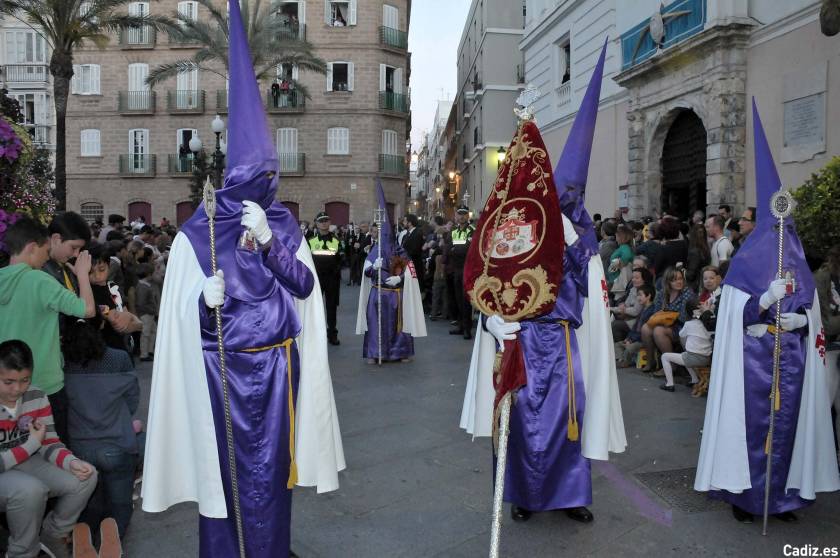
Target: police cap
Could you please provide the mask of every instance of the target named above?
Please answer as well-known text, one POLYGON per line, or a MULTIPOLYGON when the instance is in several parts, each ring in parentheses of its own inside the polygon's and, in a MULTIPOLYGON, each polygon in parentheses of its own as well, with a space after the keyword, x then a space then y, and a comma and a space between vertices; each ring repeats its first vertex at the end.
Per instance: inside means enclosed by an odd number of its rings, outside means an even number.
POLYGON ((469 214, 469 208, 466 206, 462 204, 463 205, 458 206, 456 210, 457 214, 469 214))
POLYGON ((330 217, 326 212, 322 211, 317 214, 315 218, 315 222, 319 222, 323 221, 330 220, 330 217))

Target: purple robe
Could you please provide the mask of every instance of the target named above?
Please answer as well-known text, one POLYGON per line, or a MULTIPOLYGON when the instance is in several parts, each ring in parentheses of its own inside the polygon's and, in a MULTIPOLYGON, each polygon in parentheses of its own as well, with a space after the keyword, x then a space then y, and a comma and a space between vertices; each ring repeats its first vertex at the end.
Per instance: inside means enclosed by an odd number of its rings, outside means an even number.
POLYGON ((581 325, 583 305, 587 292, 587 267, 590 255, 582 241, 566 248, 564 259, 564 276, 559 289, 558 299, 552 312, 535 320, 522 321, 518 337, 523 349, 528 384, 517 392, 511 409, 510 430, 504 499, 530 511, 541 511, 590 505, 592 500, 590 461, 582 456, 580 436, 577 441, 569 441, 567 436, 569 405, 568 376, 568 358, 572 361, 577 421, 581 435, 585 408, 585 393, 575 329, 581 325), (568 320, 570 355, 566 353, 566 330, 559 320, 568 320))
MULTIPOLYGON (((382 361, 394 361, 412 357, 414 353, 413 337, 402 331, 402 324, 400 318, 402 311, 402 283, 396 287, 389 287, 384 281, 391 276, 383 267, 382 274, 382 290, 381 294, 382 306, 382 361)), ((380 287, 377 283, 379 272, 370 267, 365 270, 365 275, 369 277, 372 283, 367 303, 367 330, 364 337, 363 352, 363 357, 367 359, 377 359, 379 355, 378 336, 378 316, 377 307, 379 298, 377 292, 380 287)))
MULTIPOLYGON (((769 332, 758 338, 744 334, 744 380, 745 416, 749 467, 752 488, 736 494, 725 491, 714 491, 709 494, 754 514, 763 514, 767 458, 764 449, 769 426, 770 403, 768 396, 771 390, 773 372, 772 357, 775 337, 769 332)), ((773 514, 800 509, 813 502, 799 497, 797 489, 785 491, 792 455, 798 419, 805 367, 807 327, 782 334, 780 366, 780 410, 776 412, 774 424, 772 478, 768 513, 773 514)), ((744 308, 744 327, 755 324, 775 324, 775 305, 762 313, 758 303, 758 297, 752 296, 744 308)), ((803 306, 797 306, 797 298, 786 297, 782 302, 782 313, 804 311, 803 306)))
MULTIPOLYGON (((298 352, 295 343, 291 343, 289 365, 285 346, 254 352, 244 350, 270 347, 296 337, 302 328, 291 297, 306 298, 312 291, 314 279, 310 271, 284 243, 275 240, 269 251, 257 254, 242 252, 236 257, 252 258, 250 265, 262 267, 274 276, 274 287, 269 298, 258 301, 243 301, 226 295, 222 316, 228 384, 238 476, 239 494, 247 556, 269 558, 289 556, 292 490, 287 488, 290 468, 289 427, 289 381, 287 371, 291 371, 292 402, 296 400, 299 370, 298 352)), ((214 313, 206 307, 202 298, 199 302, 203 351, 218 446, 220 466, 228 513, 226 520, 200 516, 200 556, 226 558, 239 555, 230 482, 223 401, 214 313)), ((276 238, 290 233, 273 230, 276 238)))

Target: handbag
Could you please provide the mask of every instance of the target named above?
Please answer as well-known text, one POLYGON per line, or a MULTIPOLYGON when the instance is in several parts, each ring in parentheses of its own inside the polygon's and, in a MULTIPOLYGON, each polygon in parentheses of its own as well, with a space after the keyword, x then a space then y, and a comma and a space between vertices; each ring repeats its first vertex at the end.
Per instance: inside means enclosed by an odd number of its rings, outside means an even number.
POLYGON ((679 312, 675 311, 660 310, 653 314, 646 323, 647 327, 654 328, 658 326, 671 327, 675 322, 679 316, 679 312))

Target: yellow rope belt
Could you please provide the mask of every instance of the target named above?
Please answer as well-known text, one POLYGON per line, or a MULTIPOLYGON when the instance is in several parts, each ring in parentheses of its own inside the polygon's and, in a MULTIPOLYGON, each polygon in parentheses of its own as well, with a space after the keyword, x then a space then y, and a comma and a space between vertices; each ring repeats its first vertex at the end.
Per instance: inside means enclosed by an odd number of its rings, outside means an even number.
POLYGON ((571 441, 577 441, 579 438, 579 429, 576 414, 576 408, 575 385, 570 336, 569 323, 567 320, 559 320, 559 323, 563 325, 565 332, 565 343, 567 366, 568 394, 568 419, 567 438, 571 441))
POLYGON ((287 483, 287 489, 292 489, 297 483, 298 477, 295 456, 295 411, 292 381, 292 372, 291 351, 293 339, 289 338, 282 342, 268 346, 244 349, 241 352, 252 353, 262 352, 283 347, 285 349, 287 365, 287 385, 289 417, 289 441, 290 463, 290 471, 287 483))
MULTIPOLYGON (((397 322, 396 333, 398 334, 402 332, 402 297, 398 295, 397 314, 397 322)), ((384 291, 396 292, 399 293, 401 292, 401 288, 396 288, 380 287, 374 285, 375 288, 379 288, 384 291)))

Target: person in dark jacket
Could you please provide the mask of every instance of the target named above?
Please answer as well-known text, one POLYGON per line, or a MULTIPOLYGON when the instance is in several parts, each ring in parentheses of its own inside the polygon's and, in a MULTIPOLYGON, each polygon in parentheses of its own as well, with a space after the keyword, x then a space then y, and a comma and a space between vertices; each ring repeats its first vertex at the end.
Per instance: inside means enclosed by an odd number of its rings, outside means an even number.
POLYGON ((68 398, 68 425, 74 454, 96 466, 99 473, 98 484, 79 520, 92 526, 98 526, 104 518, 113 517, 117 524, 120 536, 124 536, 132 515, 132 497, 134 476, 139 460, 140 448, 133 424, 133 416, 139 406, 140 390, 129 353, 106 346, 97 328, 84 320, 78 320, 68 326, 62 338, 62 348, 65 358, 65 379, 68 398))
POLYGON ((687 244, 685 240, 680 238, 680 226, 678 221, 669 217, 664 217, 657 228, 657 238, 661 238, 663 242, 661 246, 654 256, 654 263, 656 278, 661 278, 666 270, 671 267, 675 267, 679 263, 685 263, 687 259, 687 244))

